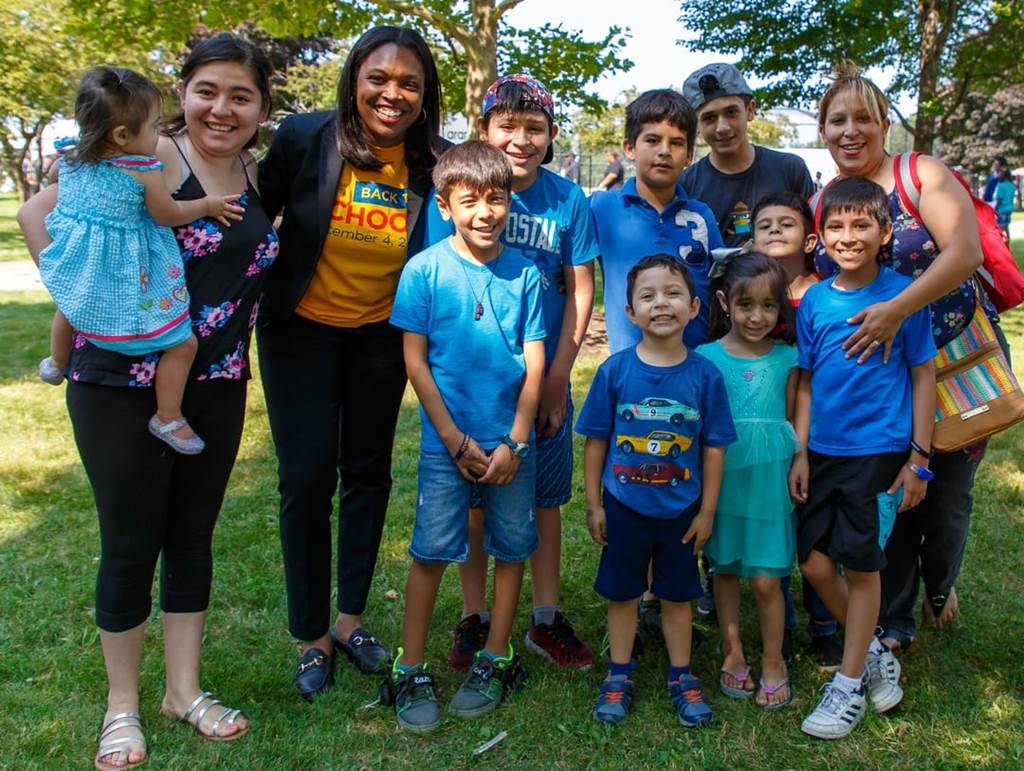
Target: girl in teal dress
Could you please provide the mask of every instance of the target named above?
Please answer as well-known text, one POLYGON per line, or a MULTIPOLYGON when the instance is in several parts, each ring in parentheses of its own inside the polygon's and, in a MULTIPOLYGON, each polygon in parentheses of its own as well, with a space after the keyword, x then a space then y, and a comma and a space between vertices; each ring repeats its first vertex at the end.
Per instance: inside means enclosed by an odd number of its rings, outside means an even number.
POLYGON ((169 225, 185 225, 206 216, 228 225, 243 214, 236 195, 178 202, 172 198, 163 178, 162 165, 154 158, 162 117, 162 97, 156 86, 143 76, 128 69, 102 66, 85 73, 76 96, 75 116, 80 132, 79 140, 59 141, 57 208, 46 217, 46 228, 53 242, 39 254, 40 275, 58 308, 51 330, 51 354, 38 365, 41 378, 56 386, 63 381, 72 345, 72 329, 96 346, 129 355, 163 352, 156 370, 155 390, 157 410, 148 423, 150 432, 182 454, 201 453, 204 443, 189 427, 181 412, 182 395, 198 344, 192 332, 182 257, 169 225))
POLYGON ((756 703, 772 710, 790 703, 791 693, 782 652, 785 608, 779 578, 789 574, 795 555, 794 506, 788 492, 788 472, 799 443, 787 418, 796 392, 797 351, 789 341, 773 339, 772 334, 781 324, 783 330, 793 330, 786 275, 776 261, 758 252, 742 253, 737 250, 717 250, 712 271, 711 341, 696 350, 715 364, 724 378, 739 441, 726 449, 724 473, 713 530, 704 550, 714 567, 714 589, 724 656, 720 678, 720 690, 729 697, 744 698, 756 695, 739 636, 740 576, 747 577, 758 607, 762 641, 761 678, 756 703))

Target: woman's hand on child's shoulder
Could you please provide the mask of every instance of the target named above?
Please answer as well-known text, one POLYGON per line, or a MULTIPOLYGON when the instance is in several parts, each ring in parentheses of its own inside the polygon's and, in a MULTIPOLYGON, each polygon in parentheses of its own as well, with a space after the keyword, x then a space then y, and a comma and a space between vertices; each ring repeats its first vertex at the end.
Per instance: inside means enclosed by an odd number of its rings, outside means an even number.
POLYGON ((588 507, 586 514, 586 524, 592 538, 596 543, 603 546, 607 546, 607 523, 605 509, 601 506, 597 506, 592 508, 588 507))
POLYGON ((232 194, 225 196, 208 196, 204 199, 207 206, 207 212, 206 216, 217 220, 224 225, 230 227, 232 220, 237 221, 241 220, 245 210, 240 202, 241 194, 232 194))

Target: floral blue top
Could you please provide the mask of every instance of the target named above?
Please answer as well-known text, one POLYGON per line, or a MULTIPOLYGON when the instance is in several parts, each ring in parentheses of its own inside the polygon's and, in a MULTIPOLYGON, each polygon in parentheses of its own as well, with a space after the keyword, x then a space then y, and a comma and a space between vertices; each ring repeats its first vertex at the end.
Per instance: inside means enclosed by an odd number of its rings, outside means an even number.
MULTIPOLYGON (((190 296, 191 327, 199 342, 198 352, 190 376, 191 381, 228 380, 245 380, 251 377, 249 346, 266 271, 277 256, 279 247, 276 233, 259 200, 259 195, 250 180, 241 201, 246 210, 243 219, 226 228, 216 221, 204 218, 172 229, 184 262, 185 280, 190 296)), ((76 335, 69 370, 70 380, 119 387, 153 387, 159 352, 135 358, 95 347, 80 335, 76 335)), ((206 195, 197 178, 191 172, 174 196, 177 200, 195 200, 206 195)))

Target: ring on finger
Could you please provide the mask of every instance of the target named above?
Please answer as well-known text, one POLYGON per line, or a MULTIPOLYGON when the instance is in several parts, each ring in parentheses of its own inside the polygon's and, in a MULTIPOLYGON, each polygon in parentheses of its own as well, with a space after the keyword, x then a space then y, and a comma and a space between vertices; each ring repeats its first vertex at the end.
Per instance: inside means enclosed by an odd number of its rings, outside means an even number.
POLYGON ((878 340, 873 340, 869 345, 872 347, 877 347, 881 345, 882 343, 878 340))

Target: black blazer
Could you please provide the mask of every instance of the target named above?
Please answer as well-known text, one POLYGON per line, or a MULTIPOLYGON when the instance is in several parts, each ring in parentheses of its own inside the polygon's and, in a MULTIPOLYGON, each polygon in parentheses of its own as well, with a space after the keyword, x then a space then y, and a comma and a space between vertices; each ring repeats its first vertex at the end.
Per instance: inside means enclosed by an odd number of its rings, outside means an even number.
MULTIPOLYGON (((264 320, 282 320, 289 317, 305 293, 314 274, 327 234, 343 163, 337 150, 335 111, 324 111, 286 117, 280 124, 268 152, 259 165, 259 188, 264 209, 272 220, 283 211, 283 219, 279 230, 280 252, 267 277, 260 314, 264 320)), ((408 255, 412 256, 421 249, 423 226, 419 216, 432 187, 429 173, 410 168, 408 196, 408 255)), ((439 139, 439 146, 448 144, 439 139)))

